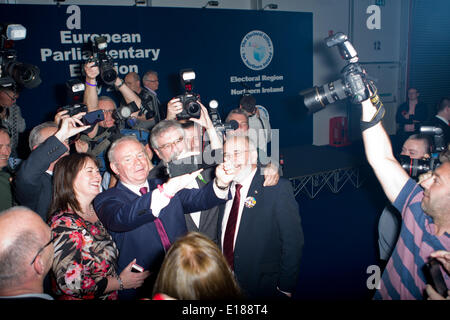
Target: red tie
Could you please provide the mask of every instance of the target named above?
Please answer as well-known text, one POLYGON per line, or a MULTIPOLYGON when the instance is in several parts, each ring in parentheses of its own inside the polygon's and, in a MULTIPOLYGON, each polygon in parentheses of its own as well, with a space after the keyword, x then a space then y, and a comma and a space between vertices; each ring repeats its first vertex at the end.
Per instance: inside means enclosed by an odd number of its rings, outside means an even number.
POLYGON ((236 190, 231 210, 228 219, 224 237, 223 250, 224 255, 228 262, 231 268, 234 270, 234 239, 237 220, 239 210, 240 198, 240 190, 243 186, 239 184, 236 184, 236 190))
MULTIPOLYGON (((161 220, 158 218, 157 217, 154 221, 156 227, 161 241, 165 251, 166 253, 169 248, 171 244, 163 225, 161 220)), ((147 187, 143 187, 139 190, 141 194, 142 196, 148 192, 147 187)))

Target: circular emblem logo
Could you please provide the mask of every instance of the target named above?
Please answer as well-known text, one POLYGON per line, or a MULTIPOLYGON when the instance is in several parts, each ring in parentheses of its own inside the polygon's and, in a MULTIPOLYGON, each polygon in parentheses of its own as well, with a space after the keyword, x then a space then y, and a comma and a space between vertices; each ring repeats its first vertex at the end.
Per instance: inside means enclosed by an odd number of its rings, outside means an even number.
POLYGON ((249 68, 253 70, 261 70, 267 67, 270 63, 273 57, 274 50, 272 42, 269 36, 265 33, 261 31, 257 30, 253 30, 245 35, 242 40, 240 48, 241 58, 245 65, 249 68))

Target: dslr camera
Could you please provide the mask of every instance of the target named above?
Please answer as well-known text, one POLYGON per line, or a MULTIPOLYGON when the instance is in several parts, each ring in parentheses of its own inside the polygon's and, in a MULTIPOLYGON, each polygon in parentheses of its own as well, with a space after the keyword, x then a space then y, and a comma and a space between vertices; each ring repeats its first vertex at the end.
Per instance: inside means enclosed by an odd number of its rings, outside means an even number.
POLYGON ((184 69, 180 71, 180 76, 182 83, 185 87, 185 91, 184 95, 177 96, 180 100, 183 106, 183 111, 177 114, 177 120, 183 120, 191 118, 200 118, 201 114, 201 107, 199 103, 201 97, 197 94, 192 92, 193 88, 193 82, 195 79, 195 72, 191 69, 184 69))
POLYGON ((312 114, 324 108, 329 104, 345 99, 349 97, 353 104, 357 104, 371 97, 373 102, 382 103, 376 94, 376 89, 372 81, 367 78, 364 68, 358 63, 359 59, 356 51, 345 34, 340 32, 325 38, 325 42, 328 48, 337 46, 341 55, 344 60, 348 61, 348 64, 342 69, 340 78, 336 80, 318 87, 316 86, 312 88, 301 91, 300 95, 304 96, 304 104, 312 114))
POLYGON ((26 35, 26 28, 19 24, 10 24, 8 25, 0 25, 0 86, 6 88, 10 88, 15 91, 17 87, 21 88, 24 87, 30 89, 39 86, 41 82, 40 75, 39 77, 40 71, 38 67, 33 65, 24 63, 17 61, 17 55, 16 50, 12 49, 13 45, 13 41, 25 39, 26 35))
POLYGON ((90 62, 95 62, 95 66, 99 66, 100 76, 104 83, 110 86, 113 85, 117 77, 117 73, 115 69, 114 70, 114 65, 111 57, 106 52, 107 47, 107 43, 105 37, 99 36, 93 40, 93 57, 87 60, 90 62))

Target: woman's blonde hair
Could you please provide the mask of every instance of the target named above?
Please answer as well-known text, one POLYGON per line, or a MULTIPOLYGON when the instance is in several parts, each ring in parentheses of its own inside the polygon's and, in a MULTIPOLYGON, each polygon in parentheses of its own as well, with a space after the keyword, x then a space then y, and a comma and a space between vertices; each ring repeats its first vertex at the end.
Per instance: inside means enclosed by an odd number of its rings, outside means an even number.
POLYGON ((210 240, 205 236, 196 232, 190 232, 185 236, 177 240, 170 248, 165 258, 158 276, 153 290, 153 294, 160 293, 166 294, 176 299, 185 300, 209 300, 232 299, 242 298, 241 292, 237 283, 223 255, 215 243, 210 240))

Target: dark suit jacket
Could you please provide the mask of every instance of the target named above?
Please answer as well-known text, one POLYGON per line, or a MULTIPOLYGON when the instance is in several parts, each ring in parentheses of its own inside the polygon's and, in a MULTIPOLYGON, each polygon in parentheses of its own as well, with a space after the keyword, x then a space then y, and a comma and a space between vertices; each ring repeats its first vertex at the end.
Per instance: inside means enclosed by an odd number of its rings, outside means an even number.
MULTIPOLYGON (((428 110, 427 105, 419 101, 415 108, 415 114, 409 117, 409 119, 405 119, 402 115, 403 112, 409 112, 409 106, 408 102, 401 104, 398 108, 396 112, 396 121, 399 125, 399 133, 405 133, 404 128, 405 124, 413 124, 413 120, 421 121, 415 124, 415 132, 418 133, 418 131, 423 122, 427 120, 428 116, 428 110)), ((407 134, 414 134, 411 132, 407 132, 407 134)))
MULTIPOLYGON (((234 271, 240 286, 246 295, 252 298, 283 297, 277 289, 287 292, 293 292, 297 283, 304 239, 298 205, 295 199, 291 184, 288 180, 281 178, 276 186, 268 187, 263 187, 264 177, 258 169, 254 177, 246 198, 255 197, 256 203, 252 208, 244 206, 234 249, 234 271)), ((219 216, 219 239, 225 230, 221 230, 224 211, 223 204, 219 216)))
POLYGON ((438 127, 440 127, 443 131, 444 138, 446 143, 448 144, 450 140, 450 126, 446 123, 440 119, 436 117, 433 117, 430 121, 426 123, 426 125, 438 127))
POLYGON ((17 171, 17 175, 14 181, 14 186, 16 199, 20 205, 28 207, 39 214, 47 222, 48 211, 51 204, 53 191, 52 178, 46 171, 51 163, 56 160, 68 150, 66 146, 62 143, 54 136, 50 137, 30 153, 29 157, 21 163, 19 170, 17 171))
MULTIPOLYGON (((94 200, 94 206, 98 217, 111 234, 119 250, 118 269, 119 274, 134 258, 138 259, 136 263, 156 274, 159 270, 165 253, 158 233, 154 223, 155 217, 150 209, 151 197, 152 192, 139 196, 134 193, 119 182, 116 187, 107 190, 99 194, 94 200)), ((171 200, 167 206, 160 211, 159 218, 162 222, 171 243, 187 232, 184 214, 206 209, 226 202, 216 197, 213 187, 212 182, 200 189, 184 189, 178 192, 171 200)), ((156 179, 149 179, 150 191, 154 190, 161 181, 156 179)), ((133 294, 127 296, 132 299, 133 294)))

